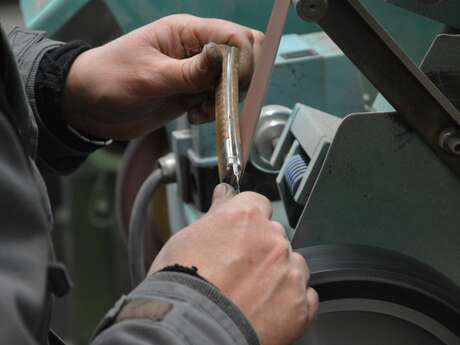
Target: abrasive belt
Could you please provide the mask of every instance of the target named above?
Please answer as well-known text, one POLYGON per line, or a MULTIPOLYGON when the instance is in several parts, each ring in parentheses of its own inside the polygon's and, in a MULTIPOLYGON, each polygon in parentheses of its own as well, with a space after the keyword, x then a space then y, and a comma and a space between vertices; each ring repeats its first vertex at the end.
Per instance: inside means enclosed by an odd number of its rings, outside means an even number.
POLYGON ((286 20, 291 0, 275 0, 270 19, 266 30, 266 34, 260 55, 256 63, 254 72, 246 98, 243 110, 240 119, 240 126, 243 160, 242 164, 244 169, 249 157, 252 142, 263 105, 266 93, 271 77, 273 67, 286 20))

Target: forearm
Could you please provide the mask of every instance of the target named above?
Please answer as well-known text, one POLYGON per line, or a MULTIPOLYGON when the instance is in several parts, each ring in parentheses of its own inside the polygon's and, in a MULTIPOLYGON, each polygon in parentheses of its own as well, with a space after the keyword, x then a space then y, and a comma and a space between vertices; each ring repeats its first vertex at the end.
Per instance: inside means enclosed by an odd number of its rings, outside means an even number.
POLYGON ((217 288, 203 280, 183 273, 161 272, 150 276, 129 295, 123 299, 109 312, 99 328, 99 332, 91 345, 122 345, 129 344, 136 345, 140 344, 159 345, 187 344, 194 345, 218 344, 227 345, 258 345, 259 342, 253 328, 238 308, 223 295, 217 288))

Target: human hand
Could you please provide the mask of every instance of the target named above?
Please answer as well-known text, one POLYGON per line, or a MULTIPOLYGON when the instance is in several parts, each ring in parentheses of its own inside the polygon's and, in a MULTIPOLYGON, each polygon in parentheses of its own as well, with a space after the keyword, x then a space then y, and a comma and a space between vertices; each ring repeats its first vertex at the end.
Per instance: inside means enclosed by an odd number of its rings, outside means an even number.
POLYGON ((260 340, 262 345, 287 345, 301 337, 312 321, 318 309, 318 294, 311 288, 307 288, 309 277, 309 269, 301 254, 293 252, 281 225, 270 220, 272 210, 270 201, 261 195, 249 192, 242 193, 234 197, 231 186, 221 184, 215 189, 211 210, 195 223, 181 231, 169 240, 157 256, 150 269, 150 273, 156 272, 167 266, 178 264, 189 267, 194 266, 198 268, 198 273, 216 286, 241 309, 253 326, 260 340))
POLYGON ((215 44, 226 44, 238 47, 240 51, 240 85, 243 91, 248 88, 254 67, 254 61, 260 49, 264 35, 260 32, 226 21, 215 19, 205 19, 183 14, 165 17, 117 39, 103 46, 84 52, 74 61, 68 76, 63 98, 62 111, 64 121, 81 132, 99 137, 125 140, 153 131, 187 110, 193 123, 212 119, 214 112, 212 91, 221 70, 222 57, 215 44))

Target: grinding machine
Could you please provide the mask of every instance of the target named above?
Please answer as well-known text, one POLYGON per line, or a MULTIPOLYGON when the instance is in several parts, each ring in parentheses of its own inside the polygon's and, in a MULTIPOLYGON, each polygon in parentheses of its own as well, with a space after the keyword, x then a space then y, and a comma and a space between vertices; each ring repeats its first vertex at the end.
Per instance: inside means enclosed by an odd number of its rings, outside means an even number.
MULTIPOLYGON (((312 273, 312 283, 321 297, 320 314, 313 326, 297 344, 424 344, 460 345, 460 220, 457 209, 460 202, 460 37, 460 2, 453 0, 294 0, 278 49, 241 189, 262 193, 272 201, 275 219, 283 224, 293 247, 307 259, 312 273)), ((213 187, 218 183, 215 124, 191 125, 184 116, 160 131, 127 145, 120 163, 115 204, 119 226, 127 239, 133 283, 141 279, 153 254, 168 237, 199 218, 209 208, 213 187), (140 206, 134 202, 138 190, 148 202, 161 185, 167 185, 161 202, 167 203, 167 231, 146 215, 148 203, 140 206), (142 220, 136 226, 146 233, 135 237, 129 235, 130 216, 135 213, 142 220), (141 187, 144 180, 153 181, 148 191, 141 187)), ((223 17, 264 30, 273 3, 269 1, 189 1, 136 1, 137 7, 130 1, 45 1, 48 7, 38 9, 33 0, 22 0, 28 26, 49 30, 57 39, 83 38, 97 44, 150 20, 173 12, 187 12, 205 16, 223 17), (100 30, 78 30, 82 22, 91 22, 96 11, 101 13, 100 30), (151 9, 151 17, 139 20, 139 12, 151 9), (62 13, 60 19, 47 24, 55 13, 62 13)))

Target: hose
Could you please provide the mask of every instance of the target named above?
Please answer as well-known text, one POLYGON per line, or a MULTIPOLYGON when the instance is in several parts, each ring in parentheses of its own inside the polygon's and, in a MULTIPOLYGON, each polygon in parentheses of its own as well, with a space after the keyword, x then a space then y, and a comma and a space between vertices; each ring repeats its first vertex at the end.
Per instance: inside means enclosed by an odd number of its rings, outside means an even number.
POLYGON ((131 285, 133 287, 137 286, 145 277, 146 273, 144 263, 144 236, 147 218, 147 211, 153 197, 161 185, 175 181, 175 159, 173 154, 169 154, 159 159, 159 168, 155 169, 144 182, 139 191, 136 197, 133 205, 129 227, 128 250, 128 257, 131 285))

